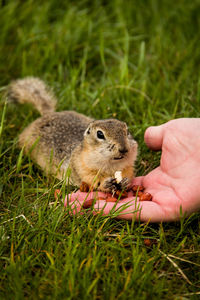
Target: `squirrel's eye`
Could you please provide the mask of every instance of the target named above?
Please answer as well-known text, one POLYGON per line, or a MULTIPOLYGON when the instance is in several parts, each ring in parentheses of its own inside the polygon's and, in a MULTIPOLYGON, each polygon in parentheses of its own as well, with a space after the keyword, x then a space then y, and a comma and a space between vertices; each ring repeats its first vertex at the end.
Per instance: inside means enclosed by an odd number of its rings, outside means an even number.
POLYGON ((90 127, 87 131, 87 134, 90 134, 90 127))
POLYGON ((97 133, 97 137, 100 139, 105 139, 105 137, 102 131, 100 130, 98 130, 97 133))

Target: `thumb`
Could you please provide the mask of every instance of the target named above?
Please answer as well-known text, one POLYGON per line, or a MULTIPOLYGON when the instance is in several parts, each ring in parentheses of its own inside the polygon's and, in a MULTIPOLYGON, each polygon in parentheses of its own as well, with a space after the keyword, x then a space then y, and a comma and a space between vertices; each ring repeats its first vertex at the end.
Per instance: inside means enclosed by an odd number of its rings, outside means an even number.
POLYGON ((162 147, 164 132, 164 126, 165 124, 158 126, 152 126, 146 129, 144 136, 145 144, 146 142, 147 146, 153 150, 160 150, 162 147))

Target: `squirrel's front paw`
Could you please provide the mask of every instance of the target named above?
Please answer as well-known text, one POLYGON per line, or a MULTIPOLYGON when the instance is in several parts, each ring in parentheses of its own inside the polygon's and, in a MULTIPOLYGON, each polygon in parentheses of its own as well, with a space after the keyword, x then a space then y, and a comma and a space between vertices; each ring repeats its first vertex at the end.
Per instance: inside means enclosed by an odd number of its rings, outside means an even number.
POLYGON ((129 183, 131 183, 129 178, 125 177, 118 183, 118 190, 128 190, 129 189, 131 184, 129 183))
POLYGON ((113 193, 117 191, 126 190, 130 187, 130 182, 129 178, 123 178, 118 184, 116 178, 111 178, 113 177, 106 179, 103 185, 103 187, 106 192, 110 192, 113 193))
POLYGON ((104 191, 112 193, 116 191, 118 189, 118 185, 116 179, 111 177, 107 179, 104 181, 103 187, 104 191))

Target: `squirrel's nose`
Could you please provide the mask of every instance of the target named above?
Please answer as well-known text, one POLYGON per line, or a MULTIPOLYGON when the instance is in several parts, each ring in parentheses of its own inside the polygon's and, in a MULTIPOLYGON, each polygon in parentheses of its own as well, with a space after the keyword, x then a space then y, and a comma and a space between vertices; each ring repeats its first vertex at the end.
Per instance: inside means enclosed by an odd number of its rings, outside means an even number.
POLYGON ((124 154, 128 152, 128 149, 124 147, 122 148, 120 148, 119 151, 121 154, 124 154))

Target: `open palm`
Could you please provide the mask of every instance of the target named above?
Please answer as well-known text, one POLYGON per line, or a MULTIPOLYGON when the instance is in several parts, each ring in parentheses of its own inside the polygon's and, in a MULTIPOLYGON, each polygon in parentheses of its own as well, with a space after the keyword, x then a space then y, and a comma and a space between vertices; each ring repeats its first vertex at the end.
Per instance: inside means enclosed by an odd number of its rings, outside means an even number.
MULTIPOLYGON (((200 208, 200 155, 199 151, 200 147, 200 119, 190 119, 184 118, 170 121, 162 125, 148 128, 145 134, 145 142, 152 150, 162 150, 160 166, 155 169, 145 176, 135 178, 134 183, 143 185, 146 191, 150 193, 153 197, 152 201, 136 202, 130 191, 128 198, 122 200, 118 203, 107 203, 102 200, 97 201, 94 207, 94 211, 103 210, 104 215, 109 214, 112 209, 116 210, 124 207, 124 204, 127 204, 125 209, 118 216, 118 218, 129 219, 136 217, 143 221, 159 222, 160 221, 170 221, 178 219, 183 214, 190 214, 196 211, 200 208), (137 206, 139 210, 135 212, 137 206)), ((85 195, 80 193, 77 196, 81 203, 85 195)), ((94 197, 91 193, 90 197, 94 197)))

